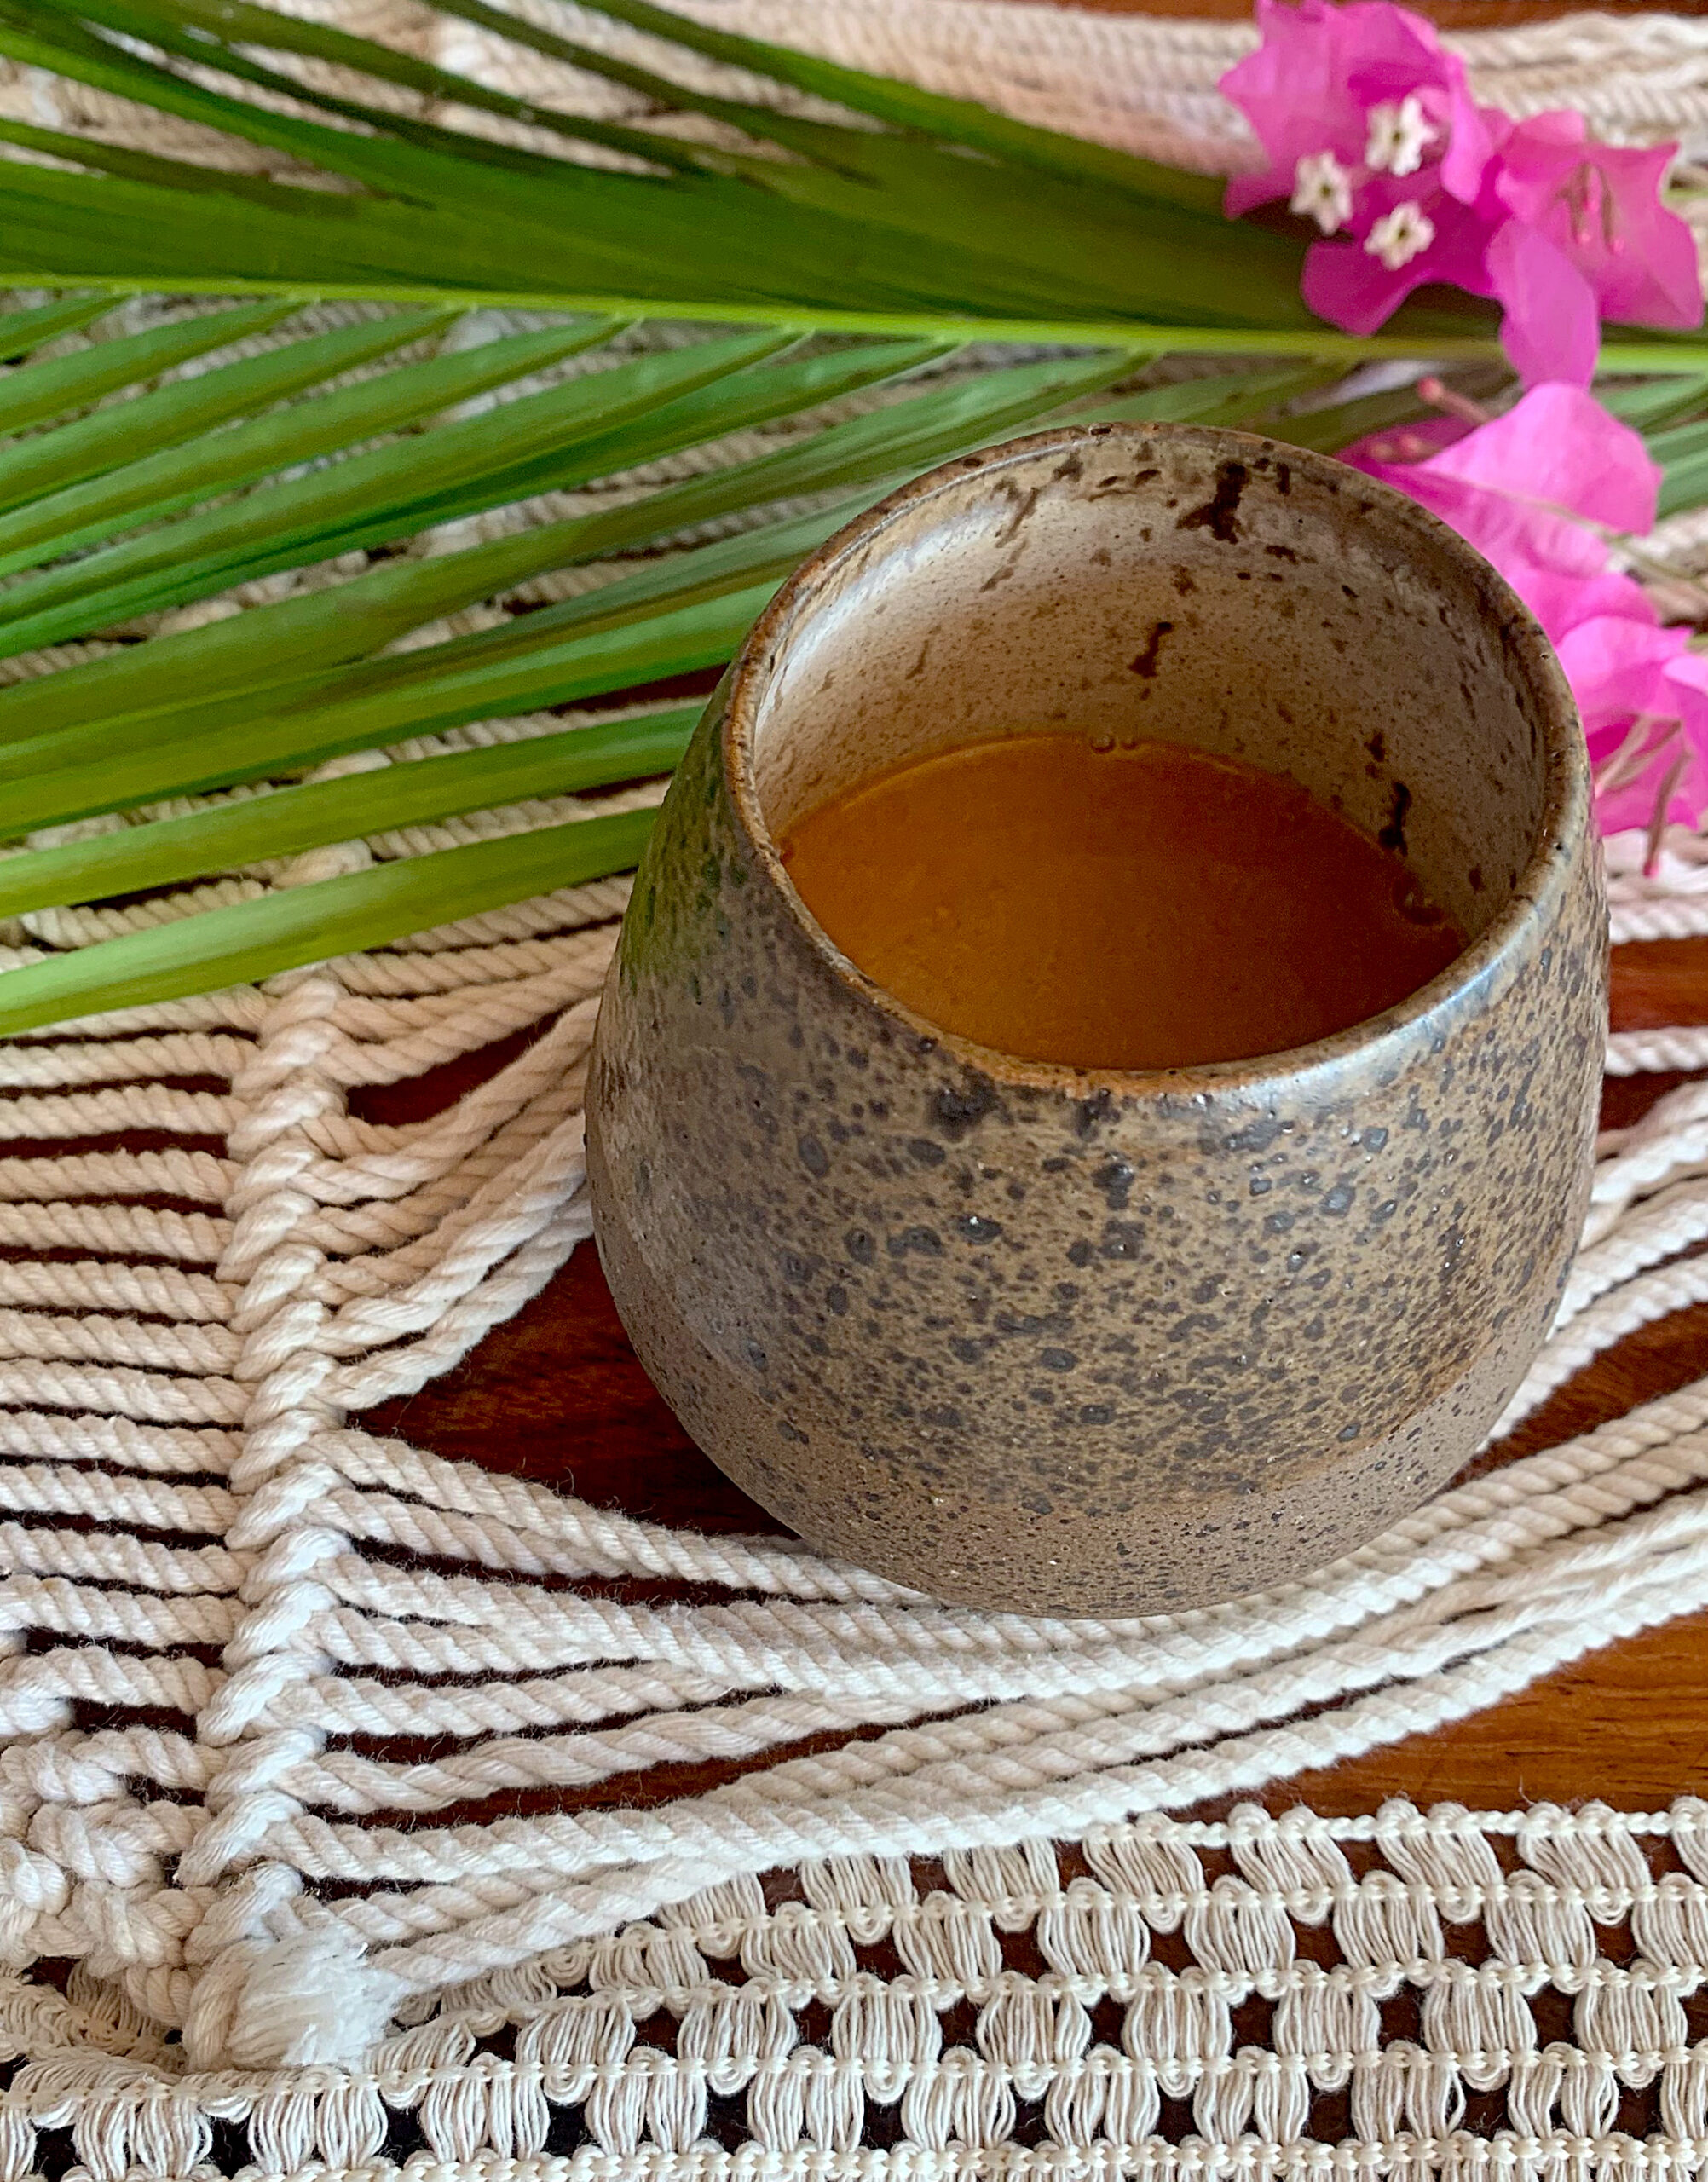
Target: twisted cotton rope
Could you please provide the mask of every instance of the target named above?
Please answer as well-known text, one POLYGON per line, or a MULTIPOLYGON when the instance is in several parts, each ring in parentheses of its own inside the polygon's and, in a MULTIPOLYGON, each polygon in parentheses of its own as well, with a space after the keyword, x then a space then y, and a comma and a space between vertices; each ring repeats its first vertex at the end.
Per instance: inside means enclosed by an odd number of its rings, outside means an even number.
MULTIPOLYGON (((1303 2136, 1308 2052, 1355 2081, 1359 2172, 1397 2171, 1407 2126, 1469 2171, 1485 2153, 1453 2136, 1455 2099, 1502 2065, 1534 2173, 1593 2138, 1604 2165, 1637 2162, 1609 2132, 1626 2054, 1660 2055, 1666 2160, 1694 2172, 1708 2137, 1708 2068, 1662 2005, 1695 1989, 1708 1959, 1699 1817, 1532 1824, 1525 1850, 1544 1896, 1505 1885, 1474 1827, 1370 1821, 1401 1896, 1354 1882, 1328 1831, 1099 1828, 1272 1779, 1462 1716, 1613 1637, 1708 1602, 1708 1382, 1452 1492, 1359 1555, 1283 1592, 1174 1619, 1068 1623, 951 1610, 786 1543, 672 1533, 363 1432, 354 1418, 446 1369, 544 1285, 584 1234, 579 1076, 624 886, 603 881, 250 989, 106 1017, 0 1050, 0 1942, 10 1960, 78 1959, 72 1998, 25 1989, 3 2005, 34 2066, 0 2120, 0 2159, 28 2172, 35 2128, 72 2124, 92 2172, 183 2173, 207 2155, 212 2117, 244 2116, 263 2164, 371 2162, 401 2105, 447 2160, 539 2150, 552 2101, 585 2101, 591 2172, 634 2173, 696 2143, 710 2083, 741 2091, 769 2173, 853 2154, 870 2098, 897 2096, 917 2174, 962 2172, 955 2146, 1002 2144, 1018 2097, 1048 2096, 1053 2142, 1160 2175, 1236 2172, 1242 2127, 1279 2145, 1303 2136), (350 1099, 530 1028, 543 1035, 445 1114, 401 1129, 362 1119, 350 1099), (745 1769, 701 1796, 492 1818, 482 1798, 643 1783, 652 1767, 716 1761, 745 1769), (1374 1984, 1313 1985, 1282 1933, 1307 1878, 1374 1984), (1504 1971, 1469 2000, 1428 1932, 1461 1899, 1484 1906, 1504 1971), (1582 1888, 1649 1918, 1659 1982, 1600 1962, 1582 1888), (1542 2052, 1515 1993, 1568 1973, 1587 2000, 1578 2046, 1542 2052), (1426 2045, 1382 2040, 1353 2008, 1426 1964, 1426 2045), (393 2018, 413 2023, 355 2076, 184 2079, 182 2068, 355 2060, 393 2018), (1273 2053, 1232 2052, 1226 2008, 1247 1968, 1276 2001, 1273 2053), (1043 1836, 1081 1838, 1105 1894, 1066 1910, 1043 1836), (1190 2098, 1216 2154, 1178 2153, 1153 2134, 1158 2091, 1190 2098), (1688 1899, 1632 1866, 1636 1835, 1666 1831, 1695 1875, 1688 1899), (1168 1918, 1188 1922, 1207 1985, 1144 1963, 1168 1918), (1002 1920, 1035 1926, 1057 1985, 1001 1969, 1002 1920), (1194 1852, 1232 1839, 1256 1895, 1230 1910, 1194 1852), (1088 2046, 1079 2017, 1105 1990, 1128 2007, 1123 2051, 1088 2046), (816 1994, 842 2025, 821 2066, 788 2012, 816 1994), (963 1994, 979 2006, 978 2049, 943 2048, 937 2013, 963 1994), (890 1932, 907 1975, 857 1971, 848 1935, 890 1932), (473 2054, 481 2010, 520 2023, 514 2062, 473 2054), (661 1993, 681 2016, 673 2058, 633 2041, 661 1993), (808 1902, 767 1909, 757 1875, 799 1863, 808 1902), (938 1854, 950 1890, 919 1896, 901 1859, 938 1854), (750 1985, 719 1986, 705 1963, 736 1948, 750 1985), (626 1579, 690 1587, 661 1603, 622 1596, 626 1579)), ((1158 150, 1191 124, 1218 158, 1232 139, 1210 87, 1249 32, 936 0, 747 0, 744 25, 1158 150)), ((1708 1295, 1690 1252, 1708 1235, 1708 1096, 1689 1086, 1605 1145, 1584 1253, 1513 1419, 1632 1325, 1708 1295)), ((1708 26, 1659 18, 1469 38, 1482 93, 1516 109, 1577 96, 1603 129, 1700 125, 1708 26)), ((599 808, 560 799, 239 874, 156 904, 45 912, 0 934, 7 963, 263 888, 599 808)), ((1612 856, 1616 938, 1708 931, 1708 859, 1679 839, 1650 878, 1628 842, 1612 856)), ((1612 1071, 1708 1064, 1702 1031, 1619 1036, 1612 1071)), ((73 101, 57 118, 123 135, 122 104, 16 78, 0 95, 73 101)), ((504 79, 516 51, 459 27, 433 56, 504 79)), ((389 761, 563 724, 542 718, 419 741, 389 761)), ((409 43, 423 19, 345 7, 349 26, 409 43)))
POLYGON ((1260 2174, 1532 2176, 1696 2173, 1708 2155, 1708 2049, 1691 2037, 1708 1922, 1708 1806, 1684 1798, 1668 1813, 1626 1816, 1601 1807, 1479 1815, 1392 1804, 1366 1819, 1272 1818, 1247 1805, 1215 1826, 1152 1820, 1088 1832, 1070 1876, 1046 1843, 949 1852, 938 1883, 918 1882, 907 1863, 854 1855, 801 1868, 799 1897, 771 1903, 751 1878, 712 1887, 666 1917, 464 1983, 442 2005, 402 2003, 403 2026, 356 2069, 181 2074, 152 2028, 82 1966, 34 2008, 38 2050, 0 2112, 11 2171, 27 2173, 43 2131, 70 2127, 72 2152, 93 2174, 206 2173, 216 2122, 237 2130, 257 2173, 347 2176, 384 2169, 400 2115, 437 2173, 728 2178, 1140 2174, 1181 2181, 1260 2174), (1237 2043, 1236 2012, 1255 2000, 1269 2019, 1267 2047, 1237 2043), (1417 2038, 1384 2036, 1385 2002, 1410 2000, 1417 2038), (1163 2133, 1164 2099, 1189 2102, 1191 2133, 1177 2144, 1163 2133), (1572 2035, 1544 2042, 1542 2009, 1558 1995, 1572 2035), (1598 1927, 1629 1927, 1630 1960, 1608 1960, 1598 1927), (582 2144, 568 2162, 551 2156, 563 2121, 582 2144), (900 1969, 886 1977, 863 1966, 874 1948, 889 1948, 900 1969), (1031 1966, 1012 1966, 1006 1940, 1027 1935, 1031 1966), (1030 2149, 1013 2141, 1026 2104, 1036 2116, 1030 2149), (725 2143, 732 2104, 748 2133, 734 2150, 725 2143), (816 2006, 827 2028, 813 2043, 800 2015, 816 2006), (1631 2103, 1654 2125, 1642 2137, 1626 2121, 1631 2103), (875 2125, 894 2150, 859 2149, 875 2125))
MULTIPOLYGON (((7 1662, 0 1718, 18 1739, 0 1759, 16 1950, 88 1958, 200 2058, 259 2035, 244 2010, 279 2002, 278 1970, 320 1989, 333 1964, 380 2010, 782 1864, 852 1851, 894 1857, 1058 1833, 1267 1780, 1468 1712, 1600 1642, 1708 1600, 1708 1384, 1465 1486, 1309 1585, 1176 1620, 1062 1624, 948 1609, 787 1544, 673 1534, 360 1433, 343 1414, 413 1384, 540 1284, 582 1232, 577 1068, 591 1022, 586 1000, 456 1111, 443 1132, 376 1129, 341 1111, 339 1086, 363 1080, 338 964, 279 982, 232 1076, 227 1157, 188 1154, 175 1186, 202 1186, 221 1209, 168 1265, 130 1265, 111 1247, 77 1317, 75 1267, 26 1265, 0 1327, 26 1413, 9 1412, 3 1492, 17 1563, 7 1625, 38 1636, 7 1662), (886 1732, 808 1758, 787 1758, 684 1803, 397 1831, 362 1822, 392 1810, 424 1817, 497 1790, 608 1781, 658 1763, 759 1757, 811 1735, 859 1725, 886 1732), (730 1592, 728 1604, 654 1607, 542 1584, 661 1576, 730 1592), (360 1754, 349 1736, 447 1734, 462 1746, 427 1764, 360 1754), (183 1712, 188 1731, 78 1726, 77 1703, 183 1712), (331 1878, 388 1890, 332 1902, 302 1888, 331 1878)), ((1596 1311, 1635 1294, 1708 1226, 1700 1089, 1688 1086, 1608 1145, 1561 1330, 1515 1408, 1554 1382, 1561 1343, 1611 1337, 1596 1311)), ((159 1179, 84 1152, 32 1162, 31 1192, 147 1189, 159 1179)), ((0 1071, 38 1109, 55 1053, 74 1085, 88 1071, 86 1041, 8 1048, 0 1071)), ((591 976, 609 924, 566 935, 591 976)), ((126 1036, 151 1063, 170 1029, 147 1019, 126 1036)), ((175 1116, 182 1134, 208 1125, 199 1105, 175 1116)))

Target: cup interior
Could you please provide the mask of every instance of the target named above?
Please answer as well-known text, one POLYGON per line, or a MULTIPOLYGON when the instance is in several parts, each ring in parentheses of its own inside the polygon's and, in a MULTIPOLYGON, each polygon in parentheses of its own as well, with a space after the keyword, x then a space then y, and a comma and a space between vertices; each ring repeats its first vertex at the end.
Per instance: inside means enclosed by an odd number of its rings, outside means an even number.
POLYGON ((1528 647, 1512 639, 1528 620, 1486 563, 1412 505, 1343 465, 1242 435, 1175 428, 1088 427, 1048 435, 951 465, 852 528, 845 546, 784 593, 750 685, 749 785, 773 842, 807 811, 874 771, 995 736, 1047 732, 1181 743, 1290 777, 1364 833, 1406 857, 1424 889, 1475 944, 1520 891, 1563 785, 1528 647))

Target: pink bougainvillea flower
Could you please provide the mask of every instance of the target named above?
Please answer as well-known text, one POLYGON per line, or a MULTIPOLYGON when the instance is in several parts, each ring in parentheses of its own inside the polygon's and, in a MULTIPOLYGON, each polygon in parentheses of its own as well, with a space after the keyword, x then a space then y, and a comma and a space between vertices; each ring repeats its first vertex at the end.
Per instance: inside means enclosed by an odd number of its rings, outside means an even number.
POLYGON ((1602 318, 1688 328, 1700 324, 1703 297, 1695 248, 1687 223, 1662 207, 1658 192, 1675 145, 1635 151, 1590 142, 1580 113, 1546 113, 1514 127, 1503 139, 1484 194, 1509 214, 1490 241, 1486 261, 1491 291, 1505 306, 1502 338, 1515 367, 1529 384, 1548 377, 1586 385, 1593 375, 1602 318))
POLYGON ((1474 207, 1462 203, 1442 185, 1437 170, 1402 182, 1385 175, 1375 176, 1363 187, 1346 236, 1313 242, 1306 253, 1301 290, 1308 308, 1344 331, 1361 335, 1375 332, 1411 291, 1428 282, 1445 282, 1483 296, 1491 293, 1486 257, 1494 227, 1474 207))
POLYGON ((1681 327, 1700 324, 1704 303, 1694 247, 1687 225, 1661 205, 1659 189, 1675 146, 1636 150, 1593 143, 1581 114, 1553 111, 1521 122, 1474 102, 1463 63, 1443 49, 1431 24, 1388 0, 1255 1, 1261 44, 1223 78, 1221 89, 1245 114, 1263 150, 1264 165, 1229 181, 1224 202, 1231 216, 1280 198, 1322 232, 1306 256, 1304 298, 1319 315, 1350 333, 1372 334, 1417 286, 1441 281, 1503 304, 1503 341, 1523 381, 1590 383, 1603 318, 1681 327))
POLYGON ((1592 617, 1567 632, 1556 647, 1582 715, 1597 788, 1597 817, 1606 833, 1638 826, 1649 831, 1652 851, 1665 823, 1695 825, 1708 803, 1708 660, 1688 649, 1691 632, 1682 627, 1665 628, 1619 617, 1592 617))
POLYGON ((1549 383, 1532 389, 1507 413, 1457 436, 1422 459, 1394 461, 1391 436, 1380 436, 1347 450, 1345 459, 1397 487, 1443 517, 1507 576, 1555 643, 1577 621, 1598 614, 1654 621, 1653 609, 1640 585, 1609 567, 1609 534, 1647 532, 1653 524, 1660 476, 1638 434, 1616 419, 1578 386, 1549 383))
POLYGON ((1687 222, 1662 206, 1659 191, 1676 144, 1630 149, 1592 141, 1583 114, 1564 111, 1543 113, 1515 125, 1504 138, 1491 181, 1493 195, 1520 226, 1554 248, 1591 291, 1601 317, 1630 323, 1689 328, 1701 324, 1705 303, 1695 246, 1687 222))
POLYGON ((1343 172, 1361 181, 1376 172, 1400 178, 1432 168, 1451 193, 1469 203, 1477 196, 1492 147, 1484 118, 1471 98, 1463 63, 1442 49, 1433 24, 1388 0, 1351 0, 1344 7, 1313 0, 1291 7, 1278 0, 1255 0, 1261 44, 1221 78, 1222 92, 1244 113, 1267 157, 1264 169, 1231 179, 1224 202, 1231 216, 1279 197, 1291 199, 1299 186, 1299 163, 1329 153, 1343 172))
POLYGON ((1560 511, 1613 532, 1643 531, 1653 527, 1661 476, 1637 431, 1613 417, 1591 396, 1574 386, 1546 383, 1532 390, 1509 410, 1462 435, 1431 458, 1426 467, 1432 478, 1451 477, 1492 494, 1560 511))
POLYGON ((1433 24, 1385 0, 1301 0, 1299 6, 1256 0, 1261 45, 1221 79, 1224 93, 1244 112, 1267 157, 1263 170, 1231 179, 1224 202, 1231 215, 1278 198, 1316 222, 1324 237, 1307 251, 1303 276, 1304 300, 1322 317, 1354 334, 1374 332, 1413 288, 1438 280, 1488 295, 1487 243, 1507 213, 1488 196, 1486 181, 1500 140, 1510 125, 1503 115, 1475 106, 1462 61, 1442 49, 1433 24))
POLYGON ((1485 262, 1488 288, 1504 305, 1501 342, 1515 372, 1527 386, 1550 380, 1587 387, 1594 377, 1600 347, 1600 312, 1594 290, 1576 266, 1544 235, 1515 219, 1498 226, 1488 241, 1485 262))
POLYGON ((1508 413, 1469 430, 1461 419, 1431 420, 1412 435, 1378 435, 1346 451, 1346 459, 1426 505, 1470 541, 1511 582, 1554 643, 1578 701, 1598 781, 1598 811, 1604 828, 1694 822, 1708 803, 1708 661, 1688 651, 1689 630, 1663 626, 1643 586, 1610 564, 1613 536, 1647 531, 1653 525, 1660 476, 1636 433, 1614 419, 1578 386, 1550 382, 1532 389, 1508 413))
POLYGON ((1425 20, 1384 0, 1255 0, 1261 45, 1223 78, 1222 90, 1245 114, 1263 151, 1262 168, 1230 181, 1225 202, 1231 216, 1280 199, 1320 231, 1305 256, 1301 292, 1317 315, 1356 335, 1374 333, 1414 288, 1438 281, 1500 301, 1506 352, 1530 392, 1502 418, 1451 415, 1365 442, 1347 458, 1434 510, 1502 570, 1555 644, 1577 695, 1595 763, 1603 824, 1661 824, 1708 808, 1708 661, 1690 651, 1688 631, 1662 627, 1653 599, 1612 561, 1612 540, 1653 527, 1659 477, 1639 437, 1590 397, 1602 318, 1683 327, 1701 323, 1703 293, 1690 230, 1660 205, 1659 188, 1675 146, 1638 151, 1593 143, 1581 114, 1548 113, 1520 123, 1474 103, 1464 70, 1425 20))

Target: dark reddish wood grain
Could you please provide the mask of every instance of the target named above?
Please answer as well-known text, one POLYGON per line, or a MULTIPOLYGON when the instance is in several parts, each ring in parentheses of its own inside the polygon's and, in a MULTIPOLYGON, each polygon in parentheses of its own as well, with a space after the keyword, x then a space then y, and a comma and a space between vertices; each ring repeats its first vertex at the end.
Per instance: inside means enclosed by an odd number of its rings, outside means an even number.
MULTIPOLYGON (((440 1453, 525 1476, 664 1524, 725 1531, 778 1527, 714 1469, 687 1439, 646 1380, 620 1329, 591 1247, 581 1248, 540 1297, 486 1339, 465 1365, 412 1398, 373 1413, 370 1424, 440 1453)), ((1503 1808, 1530 1799, 1600 1798, 1629 1807, 1653 1804, 1708 1781, 1708 1616, 1697 1615, 1608 1648, 1463 1723, 1278 1786, 1266 1798, 1279 1807, 1301 1798, 1328 1812, 1370 1810, 1392 1793, 1503 1808)), ((1508 1446, 1511 1456, 1555 1443, 1708 1371, 1708 1306, 1676 1314, 1635 1335, 1561 1390, 1508 1446)), ((1708 940, 1624 948, 1615 954, 1613 1012, 1615 1028, 1708 1021, 1708 940)), ((1609 1085, 1607 1120, 1625 1124, 1676 1078, 1639 1077, 1609 1085)), ((387 1094, 387 1119, 409 1118, 440 1105, 460 1086, 429 1081, 387 1094)), ((673 1772, 668 1782, 650 1775, 641 1792, 649 1800, 695 1787, 695 1775, 673 1772)))

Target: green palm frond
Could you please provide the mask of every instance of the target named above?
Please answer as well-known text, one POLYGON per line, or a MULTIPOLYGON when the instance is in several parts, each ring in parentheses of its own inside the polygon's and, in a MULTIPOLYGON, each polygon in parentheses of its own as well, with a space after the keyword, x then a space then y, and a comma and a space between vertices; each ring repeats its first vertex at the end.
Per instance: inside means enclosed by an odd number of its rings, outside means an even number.
POLYGON ((1116 346, 1017 359, 938 343, 561 317, 543 323, 377 305, 205 307, 163 300, 94 315, 86 303, 0 321, 54 337, 0 377, 0 414, 30 419, 0 442, 0 910, 18 944, 0 978, 0 1029, 14 1031, 95 1008, 169 997, 378 941, 632 863, 649 816, 569 800, 666 773, 684 744, 693 707, 634 708, 634 692, 726 662, 765 600, 804 555, 863 506, 922 467, 1065 413, 1256 419, 1333 379, 1335 365, 1279 365, 1110 394, 1145 371, 1147 351, 1116 346), (495 840, 419 856, 380 850, 370 869, 280 892, 264 883, 282 860, 309 849, 494 810, 517 817, 495 840), (42 912, 118 898, 157 902, 153 927, 84 947, 43 948, 42 912), (199 907, 198 885, 247 875, 253 898, 199 907), (384 752, 378 770, 312 778, 330 759, 384 752), (566 706, 595 708, 586 724, 556 724, 566 706))
MULTIPOLYGON (((182 279, 415 297, 459 292, 492 299, 773 320, 780 315, 865 331, 936 331, 945 318, 1163 324, 1315 332, 1297 296, 1297 245, 1250 227, 1231 230, 1203 183, 946 101, 646 10, 614 9, 640 27, 838 102, 886 128, 804 122, 763 105, 696 97, 684 84, 641 73, 649 106, 710 114, 725 141, 707 146, 655 126, 615 128, 510 97, 366 40, 234 0, 3 0, 0 53, 290 159, 340 186, 338 193, 268 183, 132 153, 118 163, 65 133, 13 130, 19 150, 76 164, 79 172, 14 159, 0 165, 1 269, 19 277, 182 279), (499 117, 557 139, 553 155, 420 117, 429 101, 499 117), (568 157, 584 145, 626 155, 632 170, 615 171, 568 157)), ((638 72, 482 9, 483 26, 607 75, 638 72)), ((1476 334, 1475 317, 1444 330, 1476 334)))
MULTIPOLYGON (((916 89, 685 21, 639 0, 597 0, 618 43, 596 50, 477 0, 447 0, 441 10, 565 72, 550 109, 367 41, 240 0, 0 0, 0 55, 191 126, 198 159, 0 117, 0 1032, 255 978, 629 868, 651 822, 648 792, 680 753, 695 708, 645 693, 721 667, 792 567, 858 510, 932 463, 1066 415, 1245 423, 1325 449, 1420 413, 1410 390, 1335 398, 1349 361, 1422 353, 1482 399, 1504 383, 1485 305, 1415 303, 1377 344, 1333 334, 1302 309, 1295 238, 1223 220, 1215 184, 916 89), (288 858, 353 840, 370 843, 367 867, 283 889, 270 884, 288 858), (118 902, 145 908, 118 938, 66 909, 118 902), (707 92, 705 60, 771 86, 769 99, 707 92), (591 75, 624 93, 622 118, 575 110, 591 75), (418 832, 469 822, 486 837, 423 851, 418 832)), ((1618 401, 1668 462, 1670 504, 1708 492, 1708 342, 1644 335, 1608 345, 1618 401)))
MULTIPOLYGON (((906 336, 1093 342, 1166 331, 1176 347, 1314 356, 1368 353, 1371 344, 1327 332, 1299 300, 1300 240, 1222 216, 1215 183, 890 80, 694 22, 640 0, 596 0, 599 12, 664 58, 654 65, 566 38, 482 0, 446 0, 439 10, 559 75, 561 96, 527 100, 371 40, 242 0, 0 0, 0 55, 216 133, 228 151, 203 165, 18 121, 1 121, 0 275, 20 280, 490 303, 906 336), (706 59, 770 84, 770 99, 711 95, 695 84, 706 59), (591 77, 620 88, 634 118, 617 123, 575 110, 591 77), (819 104, 811 119, 788 106, 802 94, 819 104), (253 170, 284 161, 288 182, 253 170)), ((1466 299, 1409 305, 1376 346, 1447 360, 1493 354, 1491 307, 1466 299)), ((1619 342, 1609 363, 1662 368, 1667 355, 1708 366, 1703 342, 1649 338, 1619 342)))

